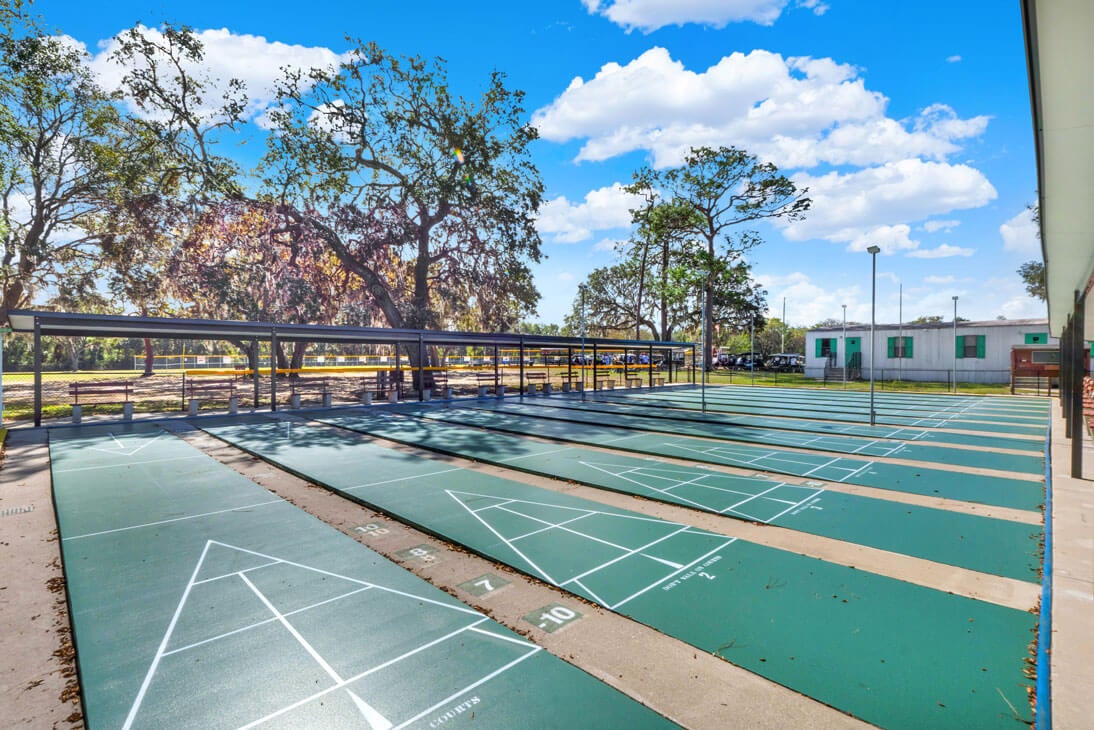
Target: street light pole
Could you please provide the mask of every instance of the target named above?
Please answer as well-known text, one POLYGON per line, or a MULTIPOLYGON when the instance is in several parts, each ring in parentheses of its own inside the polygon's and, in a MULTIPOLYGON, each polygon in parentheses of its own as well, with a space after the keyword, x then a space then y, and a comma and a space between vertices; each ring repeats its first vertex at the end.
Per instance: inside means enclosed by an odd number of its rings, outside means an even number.
POLYGON ((958 296, 953 294, 952 298, 954 306, 953 328, 955 347, 954 353, 953 382, 953 392, 957 394, 957 361, 958 357, 957 352, 957 308, 958 296))
POLYGON ((585 389, 586 356, 585 355, 585 293, 586 287, 584 283, 579 286, 580 299, 581 317, 581 397, 583 402, 586 398, 585 389))
POLYGON ((843 386, 846 390, 847 377, 848 355, 847 348, 846 325, 846 312, 847 304, 842 304, 843 314, 843 326, 842 355, 844 362, 842 369, 843 377, 843 386))
POLYGON ((866 249, 872 258, 872 282, 871 305, 871 337, 870 360, 870 391, 869 422, 871 426, 875 425, 876 418, 875 407, 875 390, 874 367, 876 345, 875 341, 876 283, 876 256, 881 250, 876 244, 866 249))
POLYGON ((785 352, 785 336, 787 324, 786 323, 786 296, 783 300, 780 345, 780 352, 785 352))

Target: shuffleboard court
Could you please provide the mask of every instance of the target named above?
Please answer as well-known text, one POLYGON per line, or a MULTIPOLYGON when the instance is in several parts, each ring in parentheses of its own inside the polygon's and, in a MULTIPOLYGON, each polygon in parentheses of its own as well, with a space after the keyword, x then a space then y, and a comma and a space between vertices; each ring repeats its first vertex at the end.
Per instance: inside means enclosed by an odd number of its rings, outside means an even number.
MULTIPOLYGON (((780 429, 788 431, 865 437, 873 439, 896 440, 978 448, 985 447, 1040 454, 1044 451, 1044 437, 1006 437, 995 434, 974 434, 932 429, 874 426, 771 416, 738 416, 727 413, 706 414, 696 411, 653 406, 620 398, 606 401, 590 398, 583 401, 573 396, 563 397, 552 396, 525 400, 539 406, 590 412, 624 413, 644 418, 705 424, 728 424, 752 428, 780 429)), ((466 402, 476 407, 493 408, 497 406, 493 399, 466 402)))
POLYGON ((88 728, 276 728, 326 727, 391 728, 572 726, 675 727, 672 723, 402 569, 178 439, 153 427, 112 425, 50 432, 54 491, 88 728))
POLYGON ((1038 581, 1040 528, 1029 524, 904 504, 760 478, 714 472, 707 468, 652 462, 647 458, 600 452, 576 446, 563 447, 503 433, 484 431, 418 418, 396 417, 376 409, 342 409, 308 413, 313 420, 408 444, 421 445, 435 451, 628 494, 632 494, 744 520, 780 526, 992 574, 1034 582, 1038 581))
POLYGON ((906 440, 869 438, 847 435, 822 434, 712 422, 668 421, 623 412, 603 410, 593 413, 572 409, 553 408, 543 403, 544 399, 481 399, 474 402, 475 407, 496 411, 580 423, 619 427, 646 431, 687 435, 708 439, 730 441, 768 446, 782 446, 828 452, 899 459, 919 462, 1014 472, 1018 474, 1039 475, 1044 473, 1044 457, 1040 454, 1018 454, 953 448, 906 440))
MULTIPOLYGON (((865 423, 869 421, 868 404, 839 403, 829 407, 822 406, 789 408, 783 406, 721 400, 715 395, 716 387, 708 387, 707 391, 706 408, 708 412, 770 416, 796 417, 844 422, 865 423)), ((886 411, 877 412, 876 424, 923 428, 944 428, 1045 437, 1046 429, 1043 422, 1031 424, 1000 423, 993 420, 966 420, 956 414, 908 417, 896 416, 886 411)), ((596 399, 610 401, 620 399, 631 401, 642 401, 675 408, 700 409, 702 397, 698 388, 672 388, 666 392, 626 392, 614 393, 601 391, 595 394, 596 399)))
POLYGON ((619 509, 383 447, 366 436, 325 426, 246 417, 202 420, 198 425, 216 436, 298 474, 511 567, 568 590, 864 720, 890 728, 1012 727, 1015 721, 1030 722, 1022 667, 1036 619, 1030 613, 985 603, 619 509))
MULTIPOLYGON (((987 416, 994 418, 1021 420, 1046 415, 1048 411, 1048 399, 1016 398, 1007 396, 937 394, 875 391, 875 404, 880 408, 906 411, 911 413, 922 412, 943 414, 956 413, 969 417, 987 416)), ((755 401, 760 394, 769 397, 777 397, 780 402, 808 404, 850 402, 867 405, 869 401, 868 392, 857 390, 850 391, 763 386, 759 388, 735 385, 712 386, 707 390, 723 398, 750 401, 755 401)))
MULTIPOLYGON (((486 411, 454 404, 439 404, 437 408, 419 411, 425 417, 484 428, 653 455, 787 474, 820 480, 863 485, 877 488, 1034 511, 1040 511, 1043 501, 1043 483, 1036 479, 1011 478, 794 451, 736 443, 722 443, 685 436, 644 433, 622 428, 538 418, 521 414, 486 411)), ((418 406, 400 406, 408 413, 418 406)))

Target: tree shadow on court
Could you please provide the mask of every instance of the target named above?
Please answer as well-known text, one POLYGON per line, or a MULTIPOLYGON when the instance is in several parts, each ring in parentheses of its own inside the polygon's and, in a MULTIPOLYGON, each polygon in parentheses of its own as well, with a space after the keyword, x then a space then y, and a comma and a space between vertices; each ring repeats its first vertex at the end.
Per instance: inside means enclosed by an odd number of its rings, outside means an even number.
POLYGON ((377 439, 384 439, 441 453, 470 459, 495 460, 535 453, 538 445, 518 437, 465 426, 457 426, 420 417, 429 411, 419 407, 374 411, 367 408, 317 412, 311 416, 316 421, 377 439))

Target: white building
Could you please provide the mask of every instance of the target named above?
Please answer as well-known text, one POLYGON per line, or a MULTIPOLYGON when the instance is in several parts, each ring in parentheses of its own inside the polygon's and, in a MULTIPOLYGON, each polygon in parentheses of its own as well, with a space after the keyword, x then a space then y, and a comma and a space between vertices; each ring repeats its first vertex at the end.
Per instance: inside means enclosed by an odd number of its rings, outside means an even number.
MULTIPOLYGON (((1050 336, 1047 318, 1022 320, 958 321, 955 331, 953 322, 922 324, 879 324, 875 326, 876 356, 873 364, 875 380, 902 380, 950 382, 956 365, 958 383, 1007 383, 1010 379, 1012 346, 1031 345, 1059 346, 1059 339, 1050 336)), ((806 333, 806 353, 805 376, 823 379, 827 367, 829 377, 843 378, 843 374, 839 369, 846 366, 848 380, 857 377, 869 378, 871 340, 869 324, 846 327, 846 337, 842 326, 813 329, 806 333)))

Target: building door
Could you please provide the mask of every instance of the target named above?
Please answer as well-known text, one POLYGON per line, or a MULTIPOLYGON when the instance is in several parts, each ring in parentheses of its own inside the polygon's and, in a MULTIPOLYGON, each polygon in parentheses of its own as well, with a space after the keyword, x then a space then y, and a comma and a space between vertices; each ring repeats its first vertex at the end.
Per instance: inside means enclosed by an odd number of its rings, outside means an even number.
POLYGON ((846 337, 845 356, 845 367, 858 367, 861 360, 861 337, 846 337))

